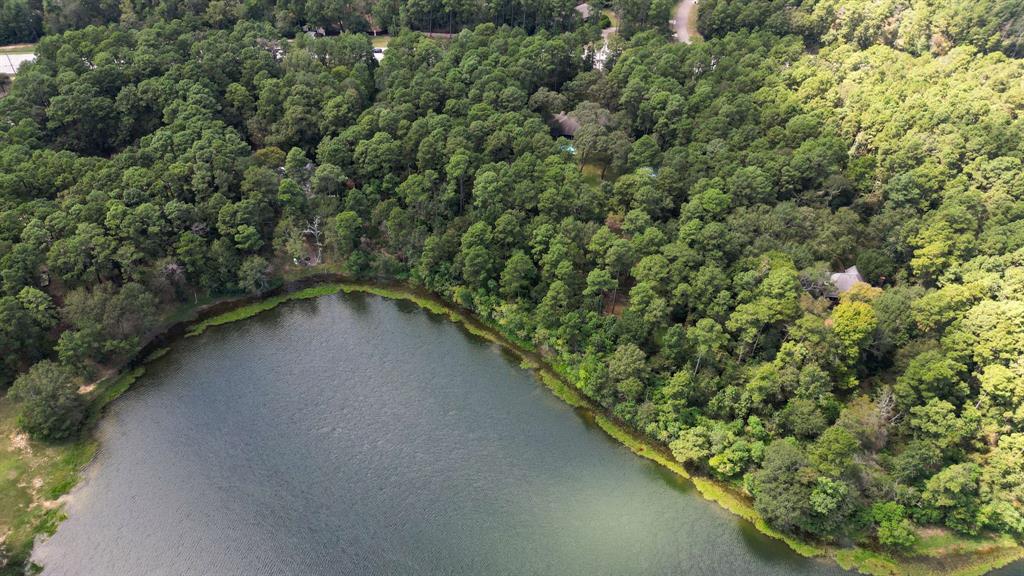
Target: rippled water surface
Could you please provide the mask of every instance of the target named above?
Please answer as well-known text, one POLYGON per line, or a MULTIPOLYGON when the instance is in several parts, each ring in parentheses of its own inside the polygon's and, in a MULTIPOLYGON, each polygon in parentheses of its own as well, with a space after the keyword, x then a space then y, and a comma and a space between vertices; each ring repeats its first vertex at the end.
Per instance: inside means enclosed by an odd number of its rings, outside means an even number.
POLYGON ((823 562, 802 559, 699 496, 690 485, 657 466, 633 455, 555 397, 493 346, 465 334, 458 326, 409 305, 361 295, 340 295, 289 304, 248 321, 211 329, 206 335, 178 343, 112 408, 100 427, 102 449, 68 506, 69 519, 35 553, 47 576, 234 575, 640 575, 840 574, 841 570, 823 562))

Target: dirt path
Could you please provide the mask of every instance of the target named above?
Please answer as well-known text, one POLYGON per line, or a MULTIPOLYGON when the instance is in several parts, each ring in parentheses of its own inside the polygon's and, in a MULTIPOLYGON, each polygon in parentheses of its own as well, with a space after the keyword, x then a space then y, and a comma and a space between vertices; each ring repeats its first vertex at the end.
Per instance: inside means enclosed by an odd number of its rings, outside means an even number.
POLYGON ((683 0, 678 3, 675 12, 675 17, 673 24, 676 41, 686 43, 690 43, 701 38, 697 28, 697 0, 683 0))
POLYGON ((0 53, 31 53, 34 51, 35 43, 22 43, 18 44, 0 45, 0 53))

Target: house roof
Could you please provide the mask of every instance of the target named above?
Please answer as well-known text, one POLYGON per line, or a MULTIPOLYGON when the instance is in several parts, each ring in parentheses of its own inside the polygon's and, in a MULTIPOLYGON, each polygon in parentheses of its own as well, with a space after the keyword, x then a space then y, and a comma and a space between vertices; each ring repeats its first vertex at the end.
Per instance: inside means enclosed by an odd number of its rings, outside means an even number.
POLYGON ((582 3, 576 6, 575 5, 575 10, 580 14, 582 18, 586 19, 590 17, 592 9, 589 3, 582 3))
POLYGON ((572 137, 579 128, 579 123, 577 119, 564 112, 559 113, 554 115, 552 119, 555 124, 554 128, 557 135, 572 137))
POLYGON ((855 265, 842 272, 833 273, 830 278, 831 283, 835 286, 835 295, 842 294, 850 290, 856 283, 865 281, 855 265))

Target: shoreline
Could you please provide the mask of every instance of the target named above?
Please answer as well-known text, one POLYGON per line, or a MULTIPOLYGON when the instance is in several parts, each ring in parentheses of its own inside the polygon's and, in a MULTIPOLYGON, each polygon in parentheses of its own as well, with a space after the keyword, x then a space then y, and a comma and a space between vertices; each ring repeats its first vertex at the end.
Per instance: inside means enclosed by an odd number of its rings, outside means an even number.
MULTIPOLYGON (((899 558, 859 547, 843 548, 804 541, 773 529, 757 513, 751 502, 727 485, 712 478, 692 473, 675 461, 666 447, 632 430, 629 424, 619 421, 573 386, 568 378, 539 353, 517 343, 473 313, 445 300, 438 295, 401 282, 373 281, 355 281, 333 271, 305 275, 289 280, 263 294, 219 298, 205 304, 188 305, 147 337, 145 343, 120 366, 114 374, 101 380, 89 397, 88 421, 78 441, 55 448, 68 450, 74 467, 49 490, 47 501, 32 503, 45 508, 44 517, 32 530, 32 541, 20 559, 13 554, 10 559, 30 565, 31 551, 37 538, 52 535, 65 517, 64 504, 82 476, 81 472, 91 463, 98 447, 95 430, 107 407, 143 375, 148 362, 163 355, 178 339, 201 335, 206 329, 247 319, 291 301, 315 298, 334 294, 359 292, 413 303, 428 312, 444 316, 470 333, 499 346, 509 352, 553 394, 571 407, 585 411, 604 432, 638 456, 648 459, 692 483, 703 498, 716 504, 750 524, 759 532, 783 543, 800 556, 830 561, 845 569, 875 576, 906 574, 914 576, 980 576, 1024 558, 1024 547, 1006 538, 977 540, 969 550, 953 544, 954 554, 941 554, 943 548, 932 553, 899 558)), ((0 564, 0 575, 17 573, 18 566, 0 564)))
POLYGON ((878 552, 858 547, 842 548, 804 541, 776 530, 761 518, 751 503, 727 485, 712 478, 692 473, 674 459, 667 448, 634 431, 584 395, 543 356, 518 344, 471 312, 445 300, 438 295, 401 284, 384 284, 341 281, 342 291, 368 293, 395 300, 409 301, 430 312, 443 315, 473 334, 500 346, 518 359, 523 367, 528 369, 557 397, 571 406, 586 411, 605 433, 638 456, 650 460, 692 483, 703 498, 714 503, 752 525, 759 533, 784 543, 799 556, 832 562, 844 569, 874 576, 980 576, 1024 558, 1024 547, 1006 540, 989 540, 988 551, 978 556, 968 553, 946 556, 917 556, 898 559, 878 552), (943 560, 949 560, 956 564, 948 569, 934 567, 935 563, 944 564, 943 560))

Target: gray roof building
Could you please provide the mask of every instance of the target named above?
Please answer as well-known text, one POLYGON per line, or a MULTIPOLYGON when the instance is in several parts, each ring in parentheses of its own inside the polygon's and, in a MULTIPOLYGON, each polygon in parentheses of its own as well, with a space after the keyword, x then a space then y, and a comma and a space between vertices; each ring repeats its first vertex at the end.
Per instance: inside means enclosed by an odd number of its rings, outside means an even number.
POLYGON ((856 266, 852 266, 841 272, 833 273, 829 279, 835 288, 834 296, 838 296, 850 290, 857 282, 864 282, 864 279, 859 272, 856 266))
POLYGON ((574 136, 580 125, 576 118, 564 112, 561 112, 551 117, 554 124, 553 131, 555 132, 555 136, 563 136, 571 138, 574 136))

